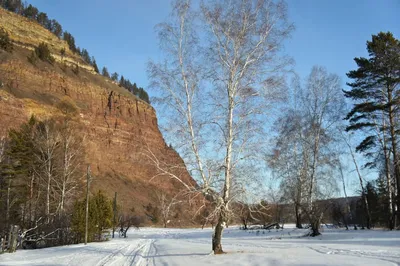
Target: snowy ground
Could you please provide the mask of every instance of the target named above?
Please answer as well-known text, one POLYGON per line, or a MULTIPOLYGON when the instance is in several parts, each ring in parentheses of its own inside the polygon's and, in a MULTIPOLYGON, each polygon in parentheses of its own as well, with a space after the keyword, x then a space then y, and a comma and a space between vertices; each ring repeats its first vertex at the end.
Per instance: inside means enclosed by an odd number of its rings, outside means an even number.
POLYGON ((223 247, 227 254, 214 256, 210 251, 212 229, 167 229, 143 228, 138 231, 134 230, 130 231, 127 239, 116 239, 101 243, 91 243, 85 246, 83 244, 37 250, 20 250, 16 253, 0 255, 0 265, 152 265, 269 265, 364 265, 400 265, 400 231, 393 232, 376 230, 370 231, 363 230, 353 231, 347 231, 336 229, 325 229, 322 236, 314 238, 301 237, 307 231, 290 228, 282 230, 260 231, 243 231, 236 228, 229 228, 224 231, 223 247))

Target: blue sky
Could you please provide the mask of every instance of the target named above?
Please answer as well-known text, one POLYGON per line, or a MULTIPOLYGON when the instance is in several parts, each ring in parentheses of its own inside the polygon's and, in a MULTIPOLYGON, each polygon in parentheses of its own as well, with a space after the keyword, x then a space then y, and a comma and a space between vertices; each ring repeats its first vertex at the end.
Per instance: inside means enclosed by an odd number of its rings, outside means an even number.
MULTIPOLYGON (((170 11, 170 1, 164 0, 116 0, 112 1, 98 0, 31 0, 27 2, 38 7, 40 11, 46 12, 50 18, 54 18, 60 22, 64 29, 73 34, 79 47, 85 48, 95 57, 99 67, 106 65, 111 72, 115 71, 141 86, 147 88, 148 82, 146 70, 148 59, 158 60, 162 58, 154 29, 155 24, 165 21, 170 11)), ((294 24, 296 28, 291 37, 285 44, 285 52, 296 61, 295 70, 303 79, 309 73, 313 65, 321 65, 326 67, 328 71, 339 75, 342 79, 345 88, 346 77, 345 73, 356 68, 353 57, 367 56, 366 47, 366 41, 371 39, 371 35, 383 31, 390 31, 394 33, 395 37, 400 38, 400 0, 287 0, 289 11, 289 18, 294 24)), ((350 195, 355 192, 350 184, 350 195)), ((151 98, 153 91, 147 90, 151 98)), ((352 178, 353 182, 357 182, 356 178, 352 178)))
MULTIPOLYGON (((154 27, 157 23, 162 22, 167 18, 170 11, 170 1, 164 0, 116 0, 112 1, 98 0, 32 0, 28 1, 53 18, 57 19, 67 31, 73 34, 79 47, 87 49, 96 59, 100 67, 106 65, 110 71, 116 71, 139 85, 146 88, 148 83, 146 68, 147 61, 151 58, 157 60, 161 56, 159 50, 154 27)), ((323 0, 288 0, 289 12, 289 18, 294 24, 296 28, 290 39, 286 41, 286 53, 294 58, 296 63, 295 70, 303 77, 307 75, 314 64, 325 66, 328 70, 341 76, 344 82, 346 78, 345 73, 354 68, 353 58, 357 56, 367 56, 365 42, 371 38, 371 34, 375 34, 381 31, 392 31, 396 37, 400 39, 400 0, 337 0, 333 1, 323 0)), ((151 97, 152 92, 148 91, 151 97)))

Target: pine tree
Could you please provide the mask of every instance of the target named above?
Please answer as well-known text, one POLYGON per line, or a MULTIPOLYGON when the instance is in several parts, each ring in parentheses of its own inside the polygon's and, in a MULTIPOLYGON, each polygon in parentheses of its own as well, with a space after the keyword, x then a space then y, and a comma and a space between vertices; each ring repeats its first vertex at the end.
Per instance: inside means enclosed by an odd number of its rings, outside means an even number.
MULTIPOLYGON (((396 114, 400 97, 400 42, 389 32, 382 32, 372 36, 372 40, 367 42, 367 50, 370 58, 354 58, 358 68, 347 73, 347 76, 354 81, 347 84, 352 89, 348 91, 344 91, 346 97, 352 99, 355 103, 353 108, 345 118, 351 123, 347 128, 347 131, 362 131, 368 134, 357 147, 358 152, 364 152, 367 156, 372 157, 382 152, 385 158, 385 164, 390 165, 390 160, 394 167, 394 175, 397 185, 398 196, 400 193, 400 166, 397 143, 397 133, 399 129, 397 122, 396 114), (390 150, 392 155, 390 159, 390 150)), ((376 167, 376 158, 371 158, 374 160, 367 164, 367 166, 376 167)), ((388 179, 390 178, 389 167, 386 167, 386 175, 388 179)), ((400 206, 400 197, 397 200, 397 206, 400 206)), ((389 179, 387 183, 392 183, 389 179)))
POLYGON ((102 69, 102 75, 107 78, 110 78, 110 75, 107 68, 104 66, 102 69))
POLYGON ((376 191, 378 199, 377 206, 378 207, 377 211, 378 219, 377 219, 380 224, 385 226, 390 227, 390 222, 387 222, 391 219, 389 211, 389 191, 386 183, 386 179, 385 174, 382 170, 376 181, 376 191))
POLYGON ((47 14, 42 12, 39 12, 36 19, 37 19, 38 23, 47 28, 48 28, 48 24, 49 20, 47 14))
POLYGON ((38 9, 30 4, 29 5, 28 7, 24 9, 23 14, 26 17, 33 20, 36 20, 36 18, 39 12, 38 9))
POLYGON ((87 50, 83 48, 81 52, 82 59, 87 63, 87 64, 92 65, 92 60, 90 56, 88 51, 87 50))
POLYGON ((77 52, 77 48, 76 46, 74 37, 69 33, 69 32, 65 31, 63 33, 63 41, 64 39, 67 43, 71 51, 75 53, 77 52))
POLYGON ((37 166, 37 162, 36 151, 34 143, 34 132, 37 122, 37 120, 32 116, 28 122, 21 125, 19 129, 11 129, 9 132, 9 139, 8 146, 6 150, 6 159, 2 165, 2 179, 5 181, 7 188, 10 192, 10 201, 17 205, 13 206, 5 201, 5 204, 0 204, 1 212, 5 214, 5 220, 8 225, 9 222, 20 223, 24 220, 19 211, 19 206, 23 207, 25 214, 28 219, 26 226, 30 226, 29 222, 35 220, 37 209, 34 203, 36 197, 34 192, 38 182, 36 174, 37 166))
POLYGON ((99 69, 96 62, 95 58, 92 56, 92 60, 91 58, 93 69, 94 67, 94 71, 97 73, 99 73, 99 69))
POLYGON ((53 19, 54 20, 51 20, 52 29, 51 30, 53 34, 59 38, 61 37, 62 33, 63 32, 62 27, 58 22, 59 21, 57 21, 53 19))
POLYGON ((119 74, 116 72, 115 72, 111 75, 111 79, 114 81, 118 81, 119 74))
POLYGON ((125 83, 125 80, 123 75, 122 74, 119 82, 119 86, 121 87, 124 87, 125 83))
POLYGON ((9 11, 19 14, 22 14, 24 9, 23 6, 23 4, 21 0, 5 0, 3 7, 9 11))

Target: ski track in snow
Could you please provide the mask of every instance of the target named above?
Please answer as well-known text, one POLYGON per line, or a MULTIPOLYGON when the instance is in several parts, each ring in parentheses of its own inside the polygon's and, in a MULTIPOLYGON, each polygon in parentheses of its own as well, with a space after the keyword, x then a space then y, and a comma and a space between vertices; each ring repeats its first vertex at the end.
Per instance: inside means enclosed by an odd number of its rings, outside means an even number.
POLYGON ((395 253, 386 251, 387 250, 378 250, 374 251, 370 250, 369 251, 359 250, 353 250, 339 249, 331 247, 325 246, 319 246, 315 247, 309 246, 310 249, 322 254, 333 255, 346 255, 350 256, 359 257, 371 258, 389 262, 394 263, 394 265, 400 265, 400 252, 395 253))
POLYGON ((121 266, 196 265, 287 265, 396 265, 400 265, 400 231, 389 232, 380 230, 362 231, 348 231, 337 229, 326 229, 322 236, 314 238, 302 236, 308 231, 290 228, 282 230, 261 231, 243 231, 236 228, 225 229, 223 240, 223 246, 228 255, 213 256, 210 251, 212 230, 208 228, 203 230, 199 229, 176 229, 144 228, 139 231, 133 230, 129 232, 128 238, 124 239, 118 238, 107 242, 97 243, 90 243, 86 246, 81 244, 68 246, 36 250, 20 250, 15 253, 0 255, 0 266, 25 265, 49 265, 84 266, 88 265, 103 266, 121 266))

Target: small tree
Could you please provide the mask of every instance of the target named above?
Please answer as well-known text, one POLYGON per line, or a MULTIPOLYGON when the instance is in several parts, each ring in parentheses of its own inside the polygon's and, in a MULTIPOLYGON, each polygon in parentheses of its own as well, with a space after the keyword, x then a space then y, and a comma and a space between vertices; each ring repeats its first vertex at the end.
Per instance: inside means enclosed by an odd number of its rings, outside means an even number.
POLYGON ((81 56, 82 58, 87 64, 92 65, 92 61, 93 62, 90 56, 88 51, 84 48, 83 48, 81 52, 81 56))
POLYGON ((107 78, 110 78, 110 75, 108 71, 107 67, 104 66, 102 69, 102 75, 107 78))
POLYGON ((36 20, 36 18, 39 12, 38 9, 30 4, 29 5, 29 6, 24 9, 23 14, 26 17, 33 20, 36 20))
POLYGON ((139 229, 139 228, 143 222, 143 218, 134 214, 135 210, 133 207, 129 212, 126 212, 119 215, 119 217, 118 222, 120 226, 119 235, 121 237, 127 238, 127 232, 132 226, 137 229, 139 229))
POLYGON ((118 81, 119 74, 116 72, 115 72, 111 75, 111 79, 114 81, 118 81))
POLYGON ((51 30, 53 34, 59 38, 61 38, 62 32, 63 32, 62 27, 58 22, 59 21, 57 21, 53 19, 52 21, 51 19, 51 30))
POLYGON ((10 38, 8 33, 4 28, 0 28, 0 48, 6 51, 11 53, 13 50, 13 45, 10 38))
POLYGON ((79 75, 79 71, 80 69, 78 65, 76 63, 75 65, 72 69, 72 70, 75 75, 79 75))
POLYGON ((169 219, 172 214, 173 209, 176 205, 180 203, 180 202, 177 198, 179 194, 171 198, 169 198, 164 192, 160 192, 156 194, 157 196, 157 202, 159 207, 160 215, 161 216, 164 228, 166 228, 169 222, 169 219))
POLYGON ((63 33, 63 41, 64 39, 67 43, 70 49, 73 53, 77 53, 77 48, 76 46, 74 37, 69 33, 69 32, 65 31, 63 33))
POLYGON ((47 14, 42 12, 39 12, 36 18, 38 22, 38 23, 47 28, 48 28, 49 20, 47 14))
POLYGON ((99 69, 97 65, 96 61, 94 57, 92 57, 92 65, 94 69, 95 72, 98 73, 99 73, 99 69))
MULTIPOLYGON (((108 198, 99 190, 95 195, 92 196, 89 202, 89 220, 88 233, 89 241, 100 240, 101 236, 105 229, 111 228, 112 224, 113 211, 112 206, 112 201, 108 198)), ((86 200, 85 200, 75 202, 74 208, 72 216, 72 230, 78 234, 81 242, 85 233, 85 212, 86 200)))
POLYGON ((52 56, 47 44, 43 42, 39 44, 39 46, 35 48, 35 53, 37 57, 43 61, 46 61, 52 64, 54 62, 54 58, 52 56))

